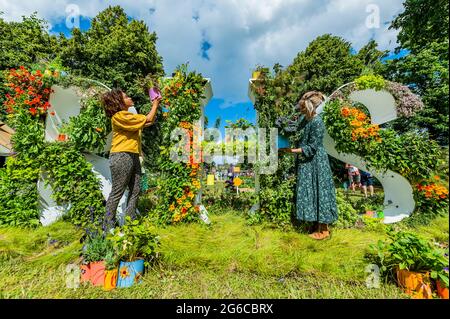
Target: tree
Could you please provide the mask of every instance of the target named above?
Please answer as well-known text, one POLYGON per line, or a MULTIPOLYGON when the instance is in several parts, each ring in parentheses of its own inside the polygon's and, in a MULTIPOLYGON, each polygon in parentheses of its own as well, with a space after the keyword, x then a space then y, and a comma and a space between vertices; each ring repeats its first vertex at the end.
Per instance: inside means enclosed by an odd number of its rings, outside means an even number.
POLYGON ((148 102, 142 83, 143 78, 149 74, 161 76, 163 73, 162 59, 157 52, 155 44, 157 37, 155 32, 150 32, 147 26, 143 21, 129 20, 123 9, 119 6, 110 6, 95 17, 92 21, 90 29, 85 32, 75 28, 72 32, 72 38, 64 40, 64 47, 61 54, 62 64, 71 69, 73 73, 101 81, 109 86, 122 88, 133 98, 138 105, 148 102))
POLYGON ((398 38, 400 45, 399 49, 408 49, 411 53, 401 58, 388 62, 384 70, 384 75, 389 79, 409 85, 414 92, 420 95, 426 107, 414 117, 406 121, 402 118, 392 124, 398 131, 403 132, 413 129, 426 129, 430 134, 431 138, 436 139, 441 145, 448 145, 449 97, 449 49, 448 32, 449 22, 448 13, 449 3, 445 0, 432 1, 428 0, 407 0, 404 4, 405 10, 393 21, 391 28, 400 30, 398 38))
POLYGON ((42 60, 51 60, 56 57, 58 50, 58 38, 55 36, 50 36, 47 31, 47 23, 43 19, 38 19, 35 13, 28 17, 23 16, 21 22, 7 22, 2 19, 0 13, 0 66, 0 70, 12 68, 17 68, 21 66, 29 67, 42 60))
POLYGON ((397 50, 406 48, 413 53, 419 52, 431 42, 441 43, 447 41, 449 36, 449 0, 406 0, 403 5, 405 10, 395 18, 390 27, 390 29, 400 30, 398 40, 401 45, 397 50))

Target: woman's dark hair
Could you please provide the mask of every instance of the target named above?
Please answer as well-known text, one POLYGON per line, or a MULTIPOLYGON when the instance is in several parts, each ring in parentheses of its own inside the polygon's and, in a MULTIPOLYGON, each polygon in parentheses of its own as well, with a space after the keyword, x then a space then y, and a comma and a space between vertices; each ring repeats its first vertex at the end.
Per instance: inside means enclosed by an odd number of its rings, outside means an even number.
POLYGON ((103 94, 101 98, 101 101, 106 113, 108 117, 111 117, 116 113, 123 110, 126 107, 125 102, 123 98, 123 91, 120 89, 116 88, 103 94))

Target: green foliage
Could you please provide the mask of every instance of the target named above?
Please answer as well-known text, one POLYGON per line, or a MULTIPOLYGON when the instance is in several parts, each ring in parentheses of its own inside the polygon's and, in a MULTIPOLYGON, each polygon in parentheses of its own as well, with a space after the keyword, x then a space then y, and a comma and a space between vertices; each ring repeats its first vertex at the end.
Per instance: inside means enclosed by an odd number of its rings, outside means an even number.
POLYGON ((401 48, 405 48, 415 53, 420 50, 431 42, 443 42, 448 41, 449 35, 449 18, 448 14, 449 8, 449 2, 446 0, 423 0, 419 1, 413 0, 407 0, 403 2, 404 11, 395 18, 390 28, 399 30, 398 41, 401 45, 401 48))
POLYGON ((119 228, 114 229, 114 234, 107 237, 108 239, 112 241, 115 253, 118 259, 122 261, 133 261, 139 258, 143 258, 147 266, 156 260, 158 255, 159 241, 159 237, 154 234, 152 230, 152 224, 147 220, 131 220, 128 216, 125 225, 119 228))
POLYGON ((335 100, 326 104, 323 118, 329 134, 336 142, 336 148, 338 152, 347 153, 354 153, 366 160, 368 166, 380 171, 391 170, 399 173, 412 182, 429 177, 436 169, 440 162, 440 149, 437 143, 429 139, 427 134, 416 132, 410 132, 400 135, 391 129, 383 129, 379 131, 381 142, 372 141, 368 143, 363 143, 357 140, 353 142, 351 134, 352 129, 348 124, 346 120, 341 113, 342 102, 335 100))
POLYGON ((338 219, 334 225, 338 228, 350 228, 354 227, 359 218, 357 211, 354 208, 347 197, 343 193, 342 191, 338 190, 336 194, 336 201, 338 209, 338 219))
POLYGON ((401 133, 413 129, 426 129, 429 133, 431 138, 435 139, 442 145, 448 145, 449 98, 449 43, 448 40, 438 43, 429 43, 419 51, 387 63, 383 74, 388 78, 398 82, 410 84, 412 91, 420 96, 426 107, 410 119, 398 119, 392 124, 395 129, 401 133))
POLYGON ((41 60, 52 60, 57 54, 59 50, 59 42, 57 37, 49 35, 47 31, 47 23, 43 20, 38 18, 36 12, 29 17, 23 17, 21 22, 7 22, 1 18, 0 12, 0 34, 2 35, 0 39, 0 50, 2 53, 0 56, 0 70, 11 68, 17 68, 22 65, 27 67, 31 67, 35 63, 41 60))
POLYGON ((444 252, 432 246, 428 241, 413 233, 402 231, 398 232, 390 231, 388 233, 389 238, 385 241, 378 241, 377 245, 370 245, 371 251, 367 256, 380 266, 381 273, 385 275, 392 274, 398 269, 405 269, 416 272, 431 272, 432 279, 440 279, 448 288, 449 284, 448 268, 449 262, 447 257, 445 259, 444 252), (447 267, 447 272, 443 269, 447 267))
POLYGON ((373 89, 377 91, 384 89, 386 85, 385 81, 382 76, 378 75, 364 75, 354 80, 356 87, 359 90, 373 89))
POLYGON ((449 18, 448 14, 449 2, 445 0, 425 0, 421 1, 407 0, 403 3, 405 9, 392 23, 391 28, 399 30, 398 40, 400 47, 396 50, 408 49, 411 53, 401 58, 388 62, 384 74, 398 82, 411 84, 412 89, 422 97, 426 107, 415 117, 408 121, 399 120, 394 123, 396 129, 402 132, 416 128, 424 128, 429 131, 432 138, 437 140, 442 145, 448 145, 449 97, 449 30, 449 18))
POLYGON ((88 263, 94 262, 103 261, 108 257, 109 266, 111 266, 111 263, 114 263, 114 253, 113 249, 112 242, 108 240, 102 236, 97 236, 93 237, 90 237, 86 240, 82 255, 83 255, 83 262, 88 263))
POLYGON ((161 174, 158 183, 157 193, 158 199, 156 210, 161 223, 175 223, 181 221, 193 222, 199 220, 198 209, 195 205, 194 198, 200 186, 199 173, 199 163, 194 163, 193 154, 193 144, 194 124, 201 118, 201 101, 204 97, 203 93, 206 82, 201 74, 194 72, 188 72, 188 65, 182 65, 176 69, 172 78, 162 80, 161 86, 163 97, 163 103, 169 111, 161 122, 156 123, 160 127, 161 145, 154 145, 155 141, 144 140, 144 143, 149 143, 160 150, 160 155, 156 158, 157 168, 161 174), (171 136, 175 129, 184 129, 185 137, 189 140, 190 146, 184 145, 187 157, 183 162, 174 161, 171 157, 171 151, 182 150, 179 142, 173 140, 171 136), (178 144, 179 148, 175 149, 178 144))
POLYGON ((7 159, 5 168, 0 170, 0 227, 11 226, 24 227, 28 228, 35 227, 40 225, 39 218, 37 182, 39 175, 39 168, 36 167, 36 163, 31 158, 25 159, 18 157, 11 157, 7 159))
POLYGON ((73 29, 71 39, 64 39, 61 55, 62 64, 67 67, 75 74, 98 80, 111 87, 122 87, 138 106, 148 101, 147 93, 143 89, 141 82, 148 74, 163 74, 162 58, 158 54, 155 44, 157 37, 154 32, 150 32, 147 25, 142 21, 133 20, 129 21, 127 15, 120 6, 110 6, 92 19, 91 26, 86 32, 82 32, 78 29, 73 29))
POLYGON ((286 227, 291 224, 293 209, 294 211, 294 196, 293 189, 294 191, 295 178, 290 178, 282 182, 275 188, 264 188, 260 190, 260 208, 258 212, 260 219, 271 222, 278 227, 286 227))
POLYGON ((17 113, 8 115, 8 122, 15 131, 14 135, 12 135, 11 140, 14 150, 20 157, 37 159, 41 155, 44 147, 44 141, 45 131, 43 122, 39 118, 33 117, 24 109, 20 109, 17 113))
POLYGON ((82 109, 80 115, 75 117, 71 117, 67 126, 62 128, 61 132, 67 132, 70 140, 76 149, 80 151, 102 152, 105 145, 107 136, 111 130, 111 120, 107 117, 98 97, 91 97, 85 101, 82 109))
POLYGON ((89 221, 89 217, 92 212, 98 219, 104 215, 103 195, 100 189, 100 181, 92 170, 92 166, 77 149, 73 147, 70 143, 59 142, 47 143, 43 153, 41 166, 46 178, 45 181, 52 187, 53 191, 52 197, 59 205, 70 204, 69 212, 64 216, 76 225, 86 225, 89 221))

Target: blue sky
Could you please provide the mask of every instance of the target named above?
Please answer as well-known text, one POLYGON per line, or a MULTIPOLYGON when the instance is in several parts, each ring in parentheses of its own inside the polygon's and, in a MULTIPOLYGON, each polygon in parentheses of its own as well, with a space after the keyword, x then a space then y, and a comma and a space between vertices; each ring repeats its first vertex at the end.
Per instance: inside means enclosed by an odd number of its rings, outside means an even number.
POLYGON ((145 21, 150 30, 158 33, 157 48, 163 59, 166 73, 170 74, 177 65, 188 62, 190 66, 212 80, 214 97, 205 109, 211 126, 220 115, 224 126, 226 120, 235 120, 242 117, 255 121, 255 112, 247 95, 248 81, 252 69, 258 65, 272 66, 276 63, 286 66, 290 64, 299 51, 304 50, 313 39, 325 33, 329 33, 340 36, 351 42, 355 50, 358 50, 371 39, 375 39, 383 50, 392 50, 397 46, 396 41, 397 31, 388 29, 391 19, 403 11, 402 0, 214 0, 137 0, 133 1, 119 0, 110 1, 98 0, 0 0, 0 6, 4 19, 19 21, 22 15, 29 15, 34 12, 49 22, 49 32, 62 32, 69 34, 70 30, 65 23, 79 19, 81 30, 87 30, 90 19, 109 5, 121 5, 130 17, 145 21))

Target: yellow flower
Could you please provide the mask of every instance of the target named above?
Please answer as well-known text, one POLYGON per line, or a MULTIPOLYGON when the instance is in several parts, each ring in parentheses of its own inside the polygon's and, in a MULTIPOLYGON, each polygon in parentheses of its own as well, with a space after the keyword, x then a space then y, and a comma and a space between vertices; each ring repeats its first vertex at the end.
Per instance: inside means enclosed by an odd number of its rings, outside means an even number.
POLYGON ((188 194, 188 197, 191 198, 191 199, 195 197, 195 195, 191 190, 188 194))
POLYGON ((177 198, 177 202, 180 206, 181 205, 183 200, 180 198, 178 200, 177 198))
POLYGON ((169 208, 170 212, 171 211, 175 210, 175 205, 173 204, 171 204, 169 208))
POLYGON ((130 273, 127 266, 124 266, 120 268, 120 274, 121 278, 127 278, 130 274, 130 273))
POLYGON ((188 209, 192 207, 192 205, 189 201, 188 203, 186 203, 185 207, 188 209))

